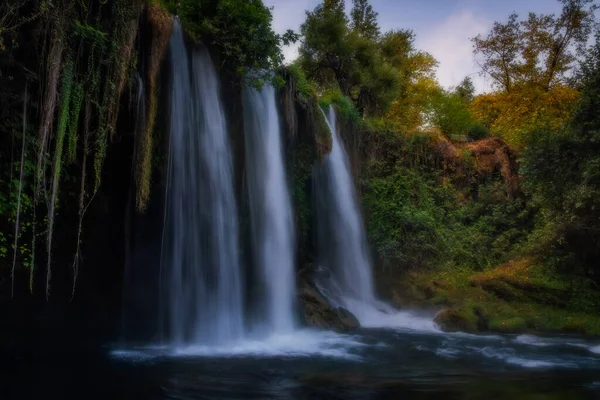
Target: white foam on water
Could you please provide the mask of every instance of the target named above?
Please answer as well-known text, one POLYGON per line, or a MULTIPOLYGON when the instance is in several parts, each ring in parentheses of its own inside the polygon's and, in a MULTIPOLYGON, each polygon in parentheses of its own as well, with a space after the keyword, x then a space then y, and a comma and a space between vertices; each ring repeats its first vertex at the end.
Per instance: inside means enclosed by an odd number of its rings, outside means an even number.
POLYGON ((457 357, 460 353, 461 352, 457 349, 447 348, 440 348, 435 351, 435 354, 443 357, 452 358, 457 358, 457 357))
POLYGON ((519 335, 515 340, 515 342, 523 344, 530 345, 538 347, 561 346, 566 346, 582 348, 587 350, 593 353, 600 354, 600 346, 596 346, 594 347, 582 340, 577 341, 577 339, 569 339, 569 341, 559 338, 542 338, 532 335, 519 335))
POLYGON ((560 366, 568 366, 564 364, 559 364, 551 362, 546 361, 534 360, 530 360, 522 358, 516 357, 509 357, 505 359, 506 363, 510 364, 517 365, 527 368, 550 368, 560 366))
POLYGON ((358 336, 341 334, 330 331, 321 331, 310 329, 305 329, 288 333, 274 334, 266 338, 253 340, 247 338, 224 346, 206 345, 194 345, 175 347, 153 346, 125 349, 121 348, 112 350, 110 354, 116 358, 137 361, 145 361, 160 357, 195 357, 228 358, 250 357, 259 358, 282 357, 306 357, 317 356, 343 359, 349 361, 361 361, 362 357, 358 354, 359 350, 369 345, 360 341, 358 336))
POLYGON ((518 343, 535 346, 538 347, 545 347, 550 346, 553 344, 546 341, 545 341, 541 338, 533 335, 529 335, 525 334, 524 335, 520 335, 515 338, 515 341, 518 343))
POLYGON ((577 365, 571 363, 561 362, 557 362, 552 360, 542 359, 536 359, 526 358, 514 355, 516 349, 508 348, 500 348, 498 349, 490 347, 485 347, 479 350, 485 357, 505 362, 506 364, 517 365, 526 368, 577 368, 577 365))
POLYGON ((343 301, 345 306, 353 313, 360 323, 361 327, 370 328, 387 328, 423 332, 441 332, 433 321, 431 317, 421 316, 414 312, 410 311, 400 311, 395 309, 384 303, 378 302, 374 304, 365 303, 354 299, 345 298, 343 301))
POLYGON ((215 346, 193 345, 182 347, 178 347, 171 351, 170 355, 178 357, 221 357, 225 358, 232 357, 298 357, 317 356, 337 358, 358 361, 362 359, 357 353, 357 349, 368 346, 364 343, 360 342, 356 336, 339 334, 329 331, 320 331, 308 329, 287 333, 274 334, 264 339, 257 340, 247 339, 224 346, 215 346))
POLYGON ((125 360, 132 362, 142 362, 150 360, 160 356, 160 352, 158 352, 147 349, 115 349, 110 352, 110 354, 113 358, 125 360))

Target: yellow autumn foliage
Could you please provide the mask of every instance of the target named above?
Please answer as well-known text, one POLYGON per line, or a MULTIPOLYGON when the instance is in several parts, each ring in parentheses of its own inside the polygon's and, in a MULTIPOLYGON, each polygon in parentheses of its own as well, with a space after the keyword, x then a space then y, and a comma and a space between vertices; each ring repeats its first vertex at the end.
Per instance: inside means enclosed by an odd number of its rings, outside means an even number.
POLYGON ((435 78, 430 76, 422 76, 407 85, 405 94, 394 101, 387 113, 386 118, 395 122, 402 131, 408 132, 420 129, 425 123, 426 111, 433 95, 439 91, 439 85, 435 78))
POLYGON ((512 147, 518 150, 525 147, 527 140, 527 135, 537 129, 546 128, 550 131, 558 129, 570 119, 579 97, 579 92, 565 85, 557 85, 547 91, 525 86, 514 90, 509 93, 503 92, 488 93, 477 96, 471 105, 471 111, 475 119, 480 121, 489 127, 493 135, 500 136, 512 147))

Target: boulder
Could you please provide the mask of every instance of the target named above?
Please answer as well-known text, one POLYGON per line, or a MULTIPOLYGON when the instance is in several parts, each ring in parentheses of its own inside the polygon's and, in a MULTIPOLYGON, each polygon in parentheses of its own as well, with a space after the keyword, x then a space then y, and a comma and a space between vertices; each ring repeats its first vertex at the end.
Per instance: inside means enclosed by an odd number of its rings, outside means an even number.
POLYGON ((351 329, 355 329, 360 327, 360 323, 356 317, 351 312, 344 308, 340 307, 339 307, 335 309, 336 314, 337 314, 341 321, 347 328, 351 329))
POLYGON ((434 321, 443 332, 469 332, 473 333, 478 331, 478 318, 470 310, 462 309, 450 309, 441 311, 434 317, 434 321))
POLYGON ((307 326, 338 331, 345 331, 358 328, 360 325, 356 317, 349 311, 341 307, 333 308, 321 294, 313 287, 309 285, 304 285, 299 291, 298 295, 300 303, 302 307, 304 320, 307 326))

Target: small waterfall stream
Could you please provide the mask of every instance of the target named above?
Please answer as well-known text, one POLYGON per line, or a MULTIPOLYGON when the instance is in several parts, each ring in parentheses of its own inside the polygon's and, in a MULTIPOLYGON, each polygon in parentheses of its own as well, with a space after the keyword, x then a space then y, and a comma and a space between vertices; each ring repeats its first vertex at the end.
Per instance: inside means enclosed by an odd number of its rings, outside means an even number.
POLYGON ((332 301, 343 304, 345 299, 351 299, 364 303, 373 303, 375 299, 372 274, 362 217, 357 201, 353 180, 350 170, 348 157, 337 131, 335 110, 330 106, 326 119, 331 131, 333 144, 331 152, 315 172, 316 190, 316 200, 318 248, 321 267, 326 267, 331 276, 325 281, 319 282, 332 301))
POLYGON ((325 118, 332 133, 332 151, 315 171, 317 230, 317 236, 320 270, 316 280, 320 290, 334 306, 341 306, 351 311, 364 327, 384 327, 405 328, 423 331, 433 331, 437 330, 430 316, 420 316, 408 311, 398 311, 386 303, 378 300, 375 292, 372 269, 365 230, 347 154, 337 128, 335 109, 331 105, 325 118))
POLYGON ((202 48, 193 48, 189 59, 180 24, 175 22, 171 42, 172 85, 171 130, 161 269, 162 279, 163 311, 169 316, 165 325, 169 339, 177 344, 197 343, 210 344, 223 344, 239 339, 243 333, 242 281, 239 255, 237 210, 234 194, 232 163, 224 113, 219 92, 219 81, 208 52, 202 48))
POLYGON ((246 87, 243 94, 246 162, 246 172, 250 209, 250 219, 255 262, 264 294, 259 302, 259 314, 256 318, 257 328, 265 333, 278 333, 290 331, 294 328, 294 301, 295 295, 293 218, 283 162, 280 121, 275 99, 275 90, 271 85, 265 85, 260 91, 246 87))

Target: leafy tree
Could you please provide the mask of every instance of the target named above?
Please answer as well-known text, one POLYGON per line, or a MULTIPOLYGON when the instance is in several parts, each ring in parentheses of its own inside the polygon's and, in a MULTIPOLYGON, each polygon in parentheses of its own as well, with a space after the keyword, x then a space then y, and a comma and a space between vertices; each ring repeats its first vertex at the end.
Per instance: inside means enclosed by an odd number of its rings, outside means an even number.
POLYGON ((440 129, 442 133, 448 136, 453 136, 466 135, 469 129, 474 123, 473 118, 469 109, 464 102, 462 97, 456 92, 451 92, 439 90, 437 94, 432 97, 431 108, 431 123, 440 129))
POLYGON ((378 13, 374 11, 372 6, 368 2, 368 0, 353 0, 353 7, 351 11, 351 28, 360 35, 369 39, 376 40, 380 35, 380 29, 377 20, 378 13))
POLYGON ((564 129, 557 130, 551 133, 541 130, 531 137, 528 148, 523 157, 523 173, 526 179, 525 186, 533 201, 540 210, 538 221, 538 238, 544 243, 551 244, 550 253, 559 266, 591 275, 598 281, 600 277, 600 269, 597 261, 600 256, 600 116, 598 112, 600 105, 600 34, 596 39, 596 44, 589 52, 581 67, 582 74, 581 78, 585 88, 571 124, 564 129))
POLYGON ((455 89, 456 94, 459 96, 464 103, 469 104, 474 100, 475 94, 475 88, 473 84, 472 79, 467 75, 455 89))
POLYGON ((541 90, 549 91, 552 87, 566 82, 566 73, 571 69, 576 58, 574 51, 584 47, 594 25, 594 13, 598 6, 593 4, 593 0, 560 0, 563 5, 561 15, 537 15, 531 12, 527 19, 519 22, 517 13, 512 13, 506 23, 495 22, 491 31, 485 38, 479 35, 473 39, 474 51, 483 74, 491 77, 494 82, 501 90, 510 93, 519 86, 526 85, 538 86, 541 90))
POLYGON ((472 112, 475 119, 482 122, 490 129, 492 133, 501 137, 514 148, 523 149, 527 143, 529 134, 538 129, 546 129, 549 133, 558 130, 569 121, 579 98, 579 93, 570 87, 562 85, 558 85, 546 92, 536 88, 522 88, 509 93, 501 91, 477 96, 470 106, 472 112))
POLYGON ((222 62, 242 76, 247 76, 247 72, 251 69, 255 71, 263 71, 258 77, 253 73, 252 83, 259 84, 276 68, 283 62, 283 56, 280 48, 280 44, 288 44, 297 40, 297 34, 290 30, 283 35, 276 34, 271 27, 272 17, 271 10, 263 4, 262 0, 183 0, 178 2, 177 11, 187 32, 195 39, 217 48, 223 58, 222 62))
POLYGON ((483 59, 477 61, 483 73, 491 77, 498 86, 503 90, 510 93, 512 89, 518 67, 518 58, 520 47, 520 39, 521 35, 519 23, 517 22, 518 14, 512 13, 506 25, 495 21, 491 31, 485 39, 479 35, 472 39, 474 46, 474 52, 476 56, 480 56, 483 59))
POLYGON ((414 33, 409 30, 388 31, 382 38, 380 44, 386 58, 395 67, 399 77, 399 87, 396 97, 387 113, 386 117, 396 123, 401 130, 410 131, 418 129, 425 123, 426 113, 430 106, 432 96, 436 95, 440 89, 435 74, 438 63, 431 54, 414 49, 414 33))
POLYGON ((398 75, 392 65, 386 60, 377 40, 375 40, 375 31, 379 29, 376 24, 376 15, 366 1, 355 3, 354 22, 350 23, 344 11, 344 2, 339 0, 326 0, 312 11, 307 11, 307 18, 300 30, 304 39, 300 52, 300 64, 309 79, 314 80, 322 90, 339 89, 343 94, 351 99, 363 114, 372 115, 385 111, 391 102, 398 86, 398 75))

